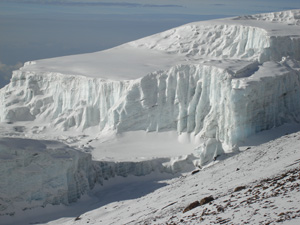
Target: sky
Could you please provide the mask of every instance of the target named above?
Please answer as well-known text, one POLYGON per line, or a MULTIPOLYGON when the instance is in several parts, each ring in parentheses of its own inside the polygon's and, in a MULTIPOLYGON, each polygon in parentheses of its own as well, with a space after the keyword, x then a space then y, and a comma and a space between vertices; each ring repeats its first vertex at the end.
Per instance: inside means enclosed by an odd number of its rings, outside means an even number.
POLYGON ((300 0, 197 0, 103 0, 0 0, 0 88, 7 84, 11 76, 12 70, 17 70, 25 61, 98 51, 106 49, 178 26, 191 22, 205 20, 266 12, 279 11, 300 8, 300 0))

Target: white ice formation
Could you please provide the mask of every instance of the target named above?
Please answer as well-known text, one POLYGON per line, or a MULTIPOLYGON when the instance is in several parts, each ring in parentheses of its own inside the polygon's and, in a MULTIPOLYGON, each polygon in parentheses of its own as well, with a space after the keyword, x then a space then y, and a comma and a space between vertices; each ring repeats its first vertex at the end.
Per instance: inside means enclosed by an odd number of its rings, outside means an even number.
MULTIPOLYGON (((290 11, 192 23, 132 42, 101 52, 27 62, 22 69, 14 72, 10 84, 0 90, 0 122, 15 123, 27 121, 39 128, 33 132, 43 132, 48 129, 80 132, 90 128, 97 129, 98 135, 111 129, 119 133, 140 130, 155 132, 175 130, 180 134, 187 134, 192 140, 205 139, 204 143, 197 148, 200 158, 200 164, 205 164, 222 153, 233 151, 243 139, 255 133, 278 126, 288 122, 300 122, 300 10, 290 11)), ((83 186, 94 185, 86 182, 77 186, 76 194, 83 186)), ((73 166, 79 167, 75 160, 73 166)), ((143 171, 147 167, 140 167, 143 171)), ((57 200, 51 200, 53 204, 57 200)))
POLYGON ((194 169, 193 161, 195 157, 190 155, 174 159, 171 163, 169 158, 161 158, 135 162, 92 161, 91 155, 77 150, 67 145, 57 141, 38 140, 19 138, 0 138, 0 216, 7 215, 13 216, 17 211, 32 209, 38 207, 44 207, 50 204, 54 205, 63 204, 67 205, 78 200, 83 195, 87 193, 97 184, 103 184, 104 181, 115 177, 126 177, 130 175, 137 176, 144 176, 154 172, 171 174, 194 169))
POLYGON ((82 130, 97 125, 99 132, 105 129, 114 129, 120 132, 139 130, 153 131, 176 130, 180 133, 185 132, 207 138, 214 138, 221 142, 226 151, 244 138, 254 133, 291 121, 299 121, 300 106, 299 99, 299 71, 300 47, 299 10, 227 19, 192 23, 126 44, 110 50, 84 55, 57 58, 27 63, 23 68, 14 72, 10 84, 1 90, 1 107, 0 118, 1 122, 34 121, 49 121, 50 126, 63 130, 76 129, 82 130), (110 72, 108 67, 119 67, 110 72))
POLYGON ((93 167, 90 155, 77 151, 59 142, 53 141, 40 141, 31 139, 11 138, 1 138, 0 141, 0 182, 0 215, 7 214, 13 215, 18 208, 24 210, 40 206, 45 206, 48 204, 68 204, 75 201, 84 193, 88 190, 94 187, 95 183, 94 181, 95 177, 93 173, 93 167))

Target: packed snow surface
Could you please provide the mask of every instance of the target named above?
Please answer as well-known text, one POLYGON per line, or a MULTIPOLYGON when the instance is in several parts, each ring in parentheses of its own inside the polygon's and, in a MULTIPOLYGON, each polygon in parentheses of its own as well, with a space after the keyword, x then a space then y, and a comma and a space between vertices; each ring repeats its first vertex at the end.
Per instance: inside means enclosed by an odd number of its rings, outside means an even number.
POLYGON ((14 72, 10 83, 0 90, 0 161, 1 180, 0 215, 16 215, 22 211, 52 204, 70 204, 88 193, 96 186, 108 184, 115 177, 149 176, 154 173, 171 176, 204 166, 223 156, 238 153, 251 135, 289 123, 294 125, 299 131, 300 112, 300 9, 282 12, 263 14, 191 23, 100 52, 47 59, 28 62, 20 69, 14 72), (58 157, 61 153, 65 157, 58 157))

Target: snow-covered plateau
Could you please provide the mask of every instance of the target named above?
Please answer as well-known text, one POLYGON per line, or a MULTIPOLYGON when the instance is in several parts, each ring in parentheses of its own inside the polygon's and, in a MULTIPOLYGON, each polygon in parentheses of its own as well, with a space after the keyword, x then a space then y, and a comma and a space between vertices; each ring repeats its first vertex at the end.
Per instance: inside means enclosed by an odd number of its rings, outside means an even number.
MULTIPOLYGON (((24 217, 39 219, 30 216, 30 212, 45 212, 60 209, 65 205, 74 209, 79 198, 86 210, 95 210, 75 219, 56 220, 51 224, 75 224, 88 223, 92 224, 181 223, 198 223, 176 215, 191 197, 181 198, 179 194, 200 196, 210 194, 225 199, 235 184, 242 184, 252 190, 251 185, 261 179, 285 173, 292 177, 298 172, 285 171, 288 161, 299 160, 299 132, 287 139, 276 139, 281 148, 269 144, 259 145, 268 140, 263 138, 258 145, 258 133, 268 130, 284 135, 279 129, 291 132, 300 131, 300 10, 287 11, 191 23, 100 52, 39 60, 25 63, 23 67, 13 73, 10 83, 0 90, 0 217, 0 223, 22 224, 24 217), (191 171, 196 168, 205 168, 191 178, 178 178, 160 183, 156 181, 191 171), (138 188, 146 189, 127 196, 119 192, 118 182, 129 182, 128 191, 138 188), (92 202, 100 208, 90 206, 92 195, 102 203, 92 202), (244 146, 259 146, 253 151, 248 149, 243 153, 244 146), (271 168, 260 174, 265 165, 271 168), (135 203, 140 208, 129 210, 135 203), (123 202, 121 208, 114 200, 123 202), (248 142, 255 137, 256 144, 248 142), (185 182, 184 188, 177 183, 185 182), (264 160, 264 155, 273 160, 264 160), (268 149, 271 145, 278 150, 268 149), (232 172, 235 166, 239 172, 232 172), (111 198, 105 197, 103 193, 108 194, 111 198), (147 186, 139 184, 142 180, 147 186)), ((202 216, 191 216, 208 224, 219 220, 218 213, 234 214, 234 208, 222 208, 217 214, 202 212, 202 216)), ((234 217, 223 223, 239 224, 238 218, 234 217)), ((295 210, 291 217, 300 218, 300 212, 295 210)), ((240 215, 246 217, 253 212, 245 210, 240 215)), ((260 223, 263 215, 249 223, 260 223)), ((268 222, 276 222, 273 216, 268 222)), ((69 213, 64 207, 62 212, 69 213)))

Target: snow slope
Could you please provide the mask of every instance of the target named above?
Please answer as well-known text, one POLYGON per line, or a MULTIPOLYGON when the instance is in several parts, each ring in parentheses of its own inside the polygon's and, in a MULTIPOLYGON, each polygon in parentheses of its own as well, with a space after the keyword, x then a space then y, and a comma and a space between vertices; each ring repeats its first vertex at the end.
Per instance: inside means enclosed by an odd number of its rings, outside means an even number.
MULTIPOLYGON (((104 51, 87 54, 40 60, 26 63, 20 70, 14 72, 10 84, 0 90, 0 161, 0 171, 3 171, 0 181, 1 192, 0 215, 22 215, 20 211, 50 204, 70 204, 89 192, 98 184, 107 185, 116 176, 126 177, 150 175, 156 173, 169 176, 203 166, 218 158, 237 153, 250 136, 289 123, 295 123, 299 129, 300 113, 300 39, 299 18, 300 10, 289 11, 192 23, 138 40, 104 51)), ((118 211, 123 218, 108 213, 105 225, 116 218, 127 223, 128 214, 123 211, 118 211)), ((233 185, 219 177, 220 181, 209 178, 207 173, 201 172, 206 182, 216 182, 233 185)), ((282 171, 273 169, 262 176, 272 176, 282 171)), ((162 196, 159 205, 168 204, 162 196)), ((253 176, 244 182, 250 185, 253 176)), ((240 155, 225 162, 230 163, 240 155)), ((194 191, 186 186, 184 191, 194 191)), ((244 172, 253 167, 245 166, 244 172)), ((138 217, 129 216, 137 221, 138 217)))
MULTIPOLYGON (((186 173, 177 178, 170 179, 155 177, 141 177, 137 179, 124 178, 116 178, 120 183, 112 184, 94 191, 93 198, 65 208, 61 207, 56 210, 48 206, 44 211, 32 210, 24 211, 18 223, 18 218, 4 217, 2 221, 6 224, 29 224, 33 222, 40 224, 131 224, 200 224, 227 224, 277 224, 281 222, 285 224, 298 224, 300 220, 300 205, 299 190, 300 180, 299 176, 300 168, 300 132, 289 134, 257 146, 244 146, 245 150, 228 158, 220 158, 215 162, 194 174, 186 173), (191 203, 211 195, 216 199, 210 204, 199 206, 185 213, 182 211, 191 203), (240 191, 234 191, 238 187, 242 187, 240 191)), ((265 139, 269 136, 278 134, 280 127, 269 132, 264 132, 251 140, 265 139)))
MULTIPOLYGON (((294 216, 299 219, 300 215, 299 200, 299 187, 300 183, 299 174, 300 147, 299 137, 300 133, 295 133, 250 149, 227 159, 223 160, 210 167, 203 169, 199 173, 192 175, 189 173, 182 177, 167 181, 168 185, 149 194, 137 199, 112 203, 108 205, 80 215, 81 220, 76 222, 76 224, 85 224, 88 220, 90 224, 164 224, 173 222, 177 224, 199 224, 201 216, 204 224, 220 224, 221 219, 229 219, 225 224, 241 224, 242 220, 251 224, 257 224, 270 222, 274 222, 281 217, 280 213, 291 215, 290 219, 294 216), (289 182, 278 179, 281 185, 275 183, 275 186, 267 183, 265 179, 280 176, 289 170, 294 170, 296 180, 289 182), (217 199, 210 205, 206 205, 198 207, 184 214, 183 209, 196 200, 200 201, 201 199, 211 195, 217 199), (245 190, 237 193, 233 190, 240 186, 246 186, 245 190), (246 204, 242 201, 252 198, 252 203, 246 204), (254 187, 262 183, 267 188, 262 188, 254 187), (217 211, 220 205, 224 207, 224 211, 217 211), (275 193, 271 190, 277 187, 278 188, 275 193), (286 183, 284 188, 280 188, 283 183, 286 183), (259 193, 259 199, 254 198, 259 193)), ((65 218, 48 224, 75 224, 74 219, 65 218)), ((282 221, 289 220, 288 217, 282 221)))

